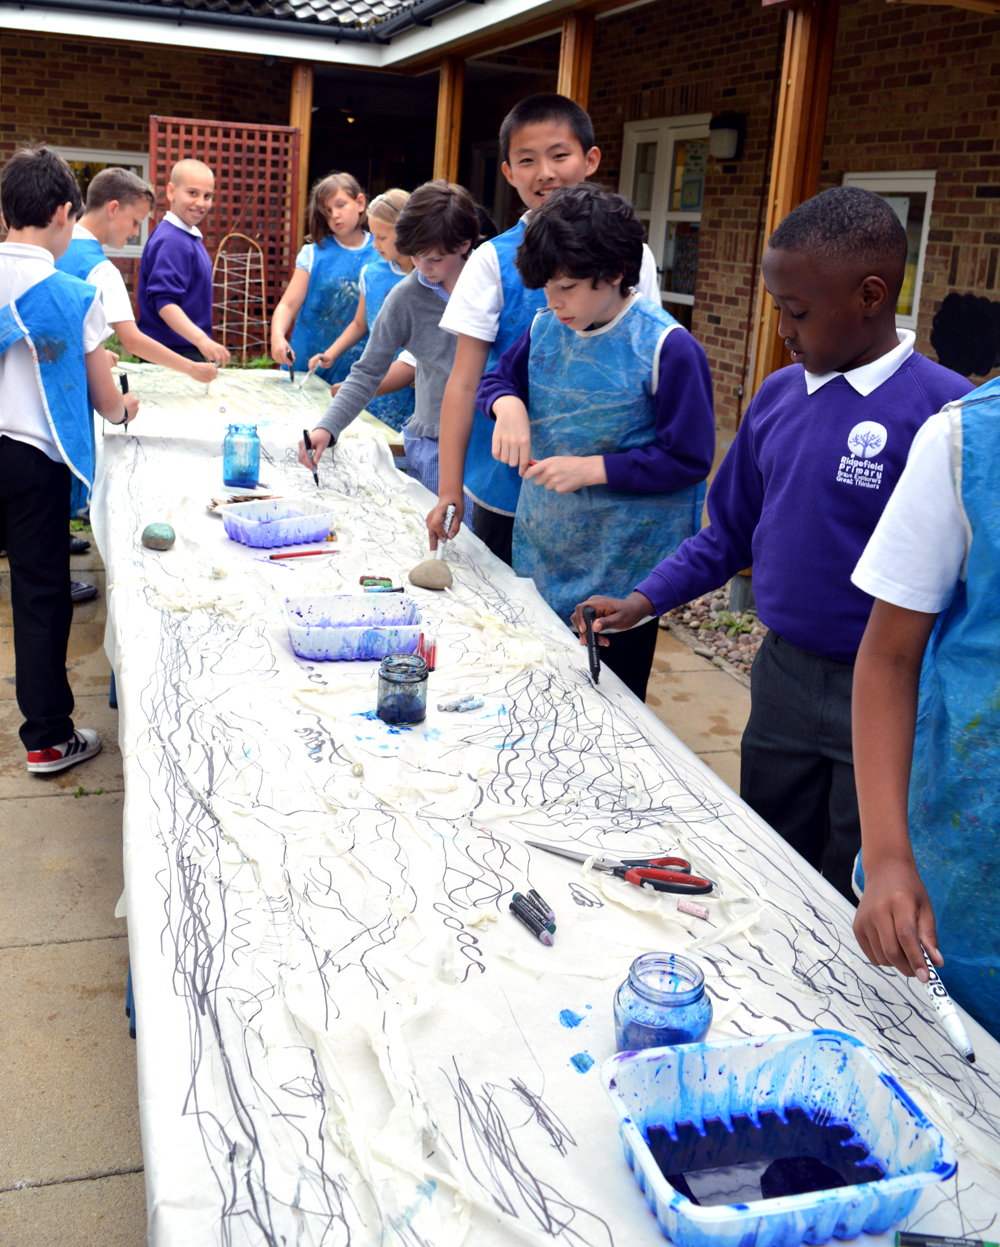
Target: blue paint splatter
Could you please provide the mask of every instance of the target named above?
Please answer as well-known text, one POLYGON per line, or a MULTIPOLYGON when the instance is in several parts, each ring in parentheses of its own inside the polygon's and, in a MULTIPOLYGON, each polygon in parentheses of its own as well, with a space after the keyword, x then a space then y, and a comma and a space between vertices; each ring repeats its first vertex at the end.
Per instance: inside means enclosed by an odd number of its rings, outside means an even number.
POLYGON ((560 1012, 559 1019, 563 1027, 568 1028, 576 1028, 585 1018, 569 1009, 564 1009, 560 1012))
POLYGON ((361 717, 371 721, 377 721, 381 722, 378 717, 376 710, 369 710, 362 712, 353 712, 353 717, 361 717))
POLYGON ((592 1009, 592 1005, 590 1004, 588 1004, 584 1007, 588 1010, 590 1010, 592 1009))
POLYGON ((432 1180, 425 1183, 417 1183, 417 1190, 420 1195, 429 1200, 434 1196, 436 1189, 436 1182, 432 1180))
POLYGON ((584 1074, 593 1066, 594 1061, 587 1052, 581 1052, 574 1055, 570 1058, 571 1063, 579 1073, 584 1074))

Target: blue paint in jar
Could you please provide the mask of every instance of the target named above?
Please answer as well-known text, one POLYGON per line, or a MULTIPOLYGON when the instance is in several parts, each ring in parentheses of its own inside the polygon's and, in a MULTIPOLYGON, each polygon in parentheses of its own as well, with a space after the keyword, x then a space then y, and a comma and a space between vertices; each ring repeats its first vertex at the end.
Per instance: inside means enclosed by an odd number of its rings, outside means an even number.
POLYGON ((223 443, 223 484, 228 487, 249 488, 256 488, 259 480, 260 442, 256 425, 241 425, 233 424, 228 426, 228 430, 223 443))
POLYGON ((629 1051, 697 1042, 707 1034, 713 1015, 712 1003, 705 991, 703 971, 692 961, 671 953, 656 952, 640 955, 631 965, 628 976, 616 992, 614 1005, 617 1051, 629 1051))
POLYGON ((426 716, 428 668, 425 660, 417 655, 397 655, 387 655, 383 660, 379 670, 377 712, 378 717, 388 724, 401 724, 422 722, 426 716))

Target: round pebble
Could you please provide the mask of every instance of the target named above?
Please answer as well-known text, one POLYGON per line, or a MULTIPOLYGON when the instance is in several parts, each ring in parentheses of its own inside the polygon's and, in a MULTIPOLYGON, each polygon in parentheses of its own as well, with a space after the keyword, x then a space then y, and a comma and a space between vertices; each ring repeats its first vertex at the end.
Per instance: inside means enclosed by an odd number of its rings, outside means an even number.
POLYGON ((141 538, 142 545, 148 548, 159 551, 169 550, 174 544, 176 537, 174 529, 168 524, 161 522, 156 522, 146 526, 142 533, 141 538))
POLYGON ((443 560, 433 559, 428 559, 416 566, 409 574, 409 579, 411 583, 419 587, 437 590, 442 590, 452 586, 453 578, 450 568, 443 560))

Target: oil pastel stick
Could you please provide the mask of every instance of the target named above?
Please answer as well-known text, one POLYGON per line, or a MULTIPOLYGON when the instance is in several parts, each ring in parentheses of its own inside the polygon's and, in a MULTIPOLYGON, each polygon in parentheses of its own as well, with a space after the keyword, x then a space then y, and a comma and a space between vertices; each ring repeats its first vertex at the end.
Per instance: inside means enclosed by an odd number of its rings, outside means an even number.
POLYGON ((677 900, 677 911, 708 921, 709 916, 709 912, 708 908, 683 898, 677 900))
MULTIPOLYGON (((477 700, 474 695, 468 694, 448 701, 443 703, 438 703, 438 710, 444 712, 454 712, 466 706, 466 704, 477 700)), ((479 705, 483 704, 480 698, 479 705)))
POLYGON ((512 901, 509 906, 510 912, 545 945, 550 946, 554 943, 553 935, 547 930, 539 917, 533 913, 529 915, 512 901))
POLYGON ((514 892, 511 900, 528 906, 533 913, 541 920, 547 929, 554 933, 556 928, 554 921, 554 915, 550 915, 547 911, 540 909, 538 905, 531 899, 530 895, 519 892, 514 892))
POLYGON ((895 1247, 1000 1247, 1000 1245, 983 1240, 954 1237, 944 1237, 919 1233, 903 1232, 896 1232, 895 1239, 895 1247))
POLYGON ((554 935, 556 929, 554 922, 548 920, 528 898, 520 893, 514 893, 509 907, 522 916, 540 922, 543 928, 554 935))
POLYGON ((970 1064, 975 1063, 975 1055, 969 1038, 958 1012, 926 950, 921 948, 930 977, 924 987, 948 1037, 956 1049, 963 1055, 970 1064))
POLYGON ((465 712, 477 709, 483 707, 484 703, 483 699, 481 698, 471 698, 470 700, 460 702, 455 705, 456 712, 465 712))
POLYGON ((530 889, 528 895, 529 897, 538 908, 547 915, 549 921, 555 921, 555 915, 552 909, 536 890, 530 889))

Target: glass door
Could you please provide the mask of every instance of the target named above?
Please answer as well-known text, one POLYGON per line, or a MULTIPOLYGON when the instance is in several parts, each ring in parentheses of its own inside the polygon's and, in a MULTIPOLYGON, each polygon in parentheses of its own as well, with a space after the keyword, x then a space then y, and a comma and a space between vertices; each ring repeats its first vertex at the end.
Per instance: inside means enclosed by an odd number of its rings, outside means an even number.
POLYGON ((656 260, 662 304, 686 327, 690 327, 696 291, 701 214, 708 154, 709 114, 692 117, 625 123, 620 192, 628 197, 646 228, 647 240, 656 260))

